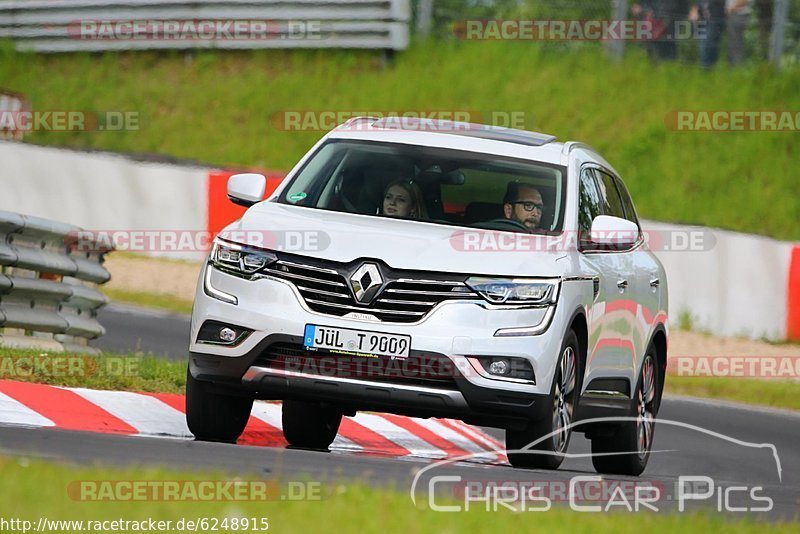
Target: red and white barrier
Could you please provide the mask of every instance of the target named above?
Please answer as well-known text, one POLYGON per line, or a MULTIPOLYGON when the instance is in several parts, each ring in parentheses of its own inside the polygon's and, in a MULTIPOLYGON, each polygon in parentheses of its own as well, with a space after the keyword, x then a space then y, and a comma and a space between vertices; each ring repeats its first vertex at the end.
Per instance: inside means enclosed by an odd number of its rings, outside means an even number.
POLYGON ((787 313, 786 330, 784 338, 790 340, 800 340, 800 245, 794 245, 792 249, 789 270, 786 299, 787 305, 787 313))
MULTIPOLYGON (((33 427, 47 427, 98 433, 183 439, 194 438, 186 425, 184 396, 175 394, 155 394, 59 387, 41 384, 0 380, 0 424, 33 427)), ((373 455, 429 459, 434 460, 454 458, 475 454, 469 461, 480 463, 507 463, 503 445, 481 430, 458 421, 445 419, 420 419, 387 414, 358 413, 355 417, 343 417, 338 436, 331 447, 332 451, 373 455)), ((282 433, 281 407, 279 403, 255 402, 247 427, 237 443, 241 445, 283 447, 287 445, 282 433)))
POLYGON ((705 245, 695 250, 688 246, 672 250, 654 250, 666 269, 669 286, 669 307, 671 320, 676 324, 684 313, 690 316, 693 329, 724 336, 739 336, 779 340, 800 338, 800 257, 797 251, 800 245, 759 236, 716 229, 642 221, 645 231, 658 232, 662 235, 692 235, 705 237, 705 245))

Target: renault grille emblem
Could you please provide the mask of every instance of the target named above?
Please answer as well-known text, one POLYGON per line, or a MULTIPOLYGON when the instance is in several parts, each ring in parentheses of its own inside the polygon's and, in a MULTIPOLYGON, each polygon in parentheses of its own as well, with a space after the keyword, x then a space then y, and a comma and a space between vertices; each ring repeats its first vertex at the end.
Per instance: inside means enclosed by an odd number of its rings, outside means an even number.
POLYGON ((350 278, 350 283, 357 301, 361 303, 369 303, 374 297, 383 284, 383 280, 377 265, 372 263, 364 263, 356 270, 350 278))

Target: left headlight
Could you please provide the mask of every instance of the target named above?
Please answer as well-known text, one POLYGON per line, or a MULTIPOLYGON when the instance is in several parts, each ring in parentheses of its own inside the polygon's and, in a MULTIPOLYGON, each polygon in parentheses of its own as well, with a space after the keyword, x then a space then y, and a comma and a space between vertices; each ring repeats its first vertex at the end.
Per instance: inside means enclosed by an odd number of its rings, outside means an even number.
POLYGON ((470 277, 465 283, 489 302, 497 304, 518 304, 541 305, 554 303, 558 297, 559 279, 494 278, 470 277))
POLYGON ((210 261, 216 268, 239 276, 248 277, 274 262, 277 261, 277 257, 274 253, 237 244, 219 240, 215 240, 210 256, 210 261))

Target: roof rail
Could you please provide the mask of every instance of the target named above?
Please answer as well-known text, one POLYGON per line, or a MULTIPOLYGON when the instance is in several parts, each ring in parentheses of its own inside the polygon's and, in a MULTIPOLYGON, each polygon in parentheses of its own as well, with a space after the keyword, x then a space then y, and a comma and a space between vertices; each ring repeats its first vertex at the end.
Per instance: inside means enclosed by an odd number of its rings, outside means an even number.
POLYGON ((378 120, 378 117, 366 116, 357 116, 349 119, 344 122, 336 127, 335 130, 349 128, 353 126, 357 123, 370 121, 374 122, 378 120))
POLYGON ((566 156, 574 149, 583 149, 588 150, 595 153, 599 155, 598 151, 589 145, 582 142, 574 141, 570 141, 564 143, 562 150, 562 156, 566 156))

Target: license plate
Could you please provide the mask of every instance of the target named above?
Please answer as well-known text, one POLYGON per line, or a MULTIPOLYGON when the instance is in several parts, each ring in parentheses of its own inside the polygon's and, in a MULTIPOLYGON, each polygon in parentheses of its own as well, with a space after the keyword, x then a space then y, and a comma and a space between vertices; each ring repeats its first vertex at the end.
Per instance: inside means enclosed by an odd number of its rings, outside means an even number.
POLYGON ((411 336, 323 326, 317 325, 305 325, 304 346, 311 349, 325 349, 341 353, 388 356, 394 359, 403 359, 408 357, 410 352, 411 336))

